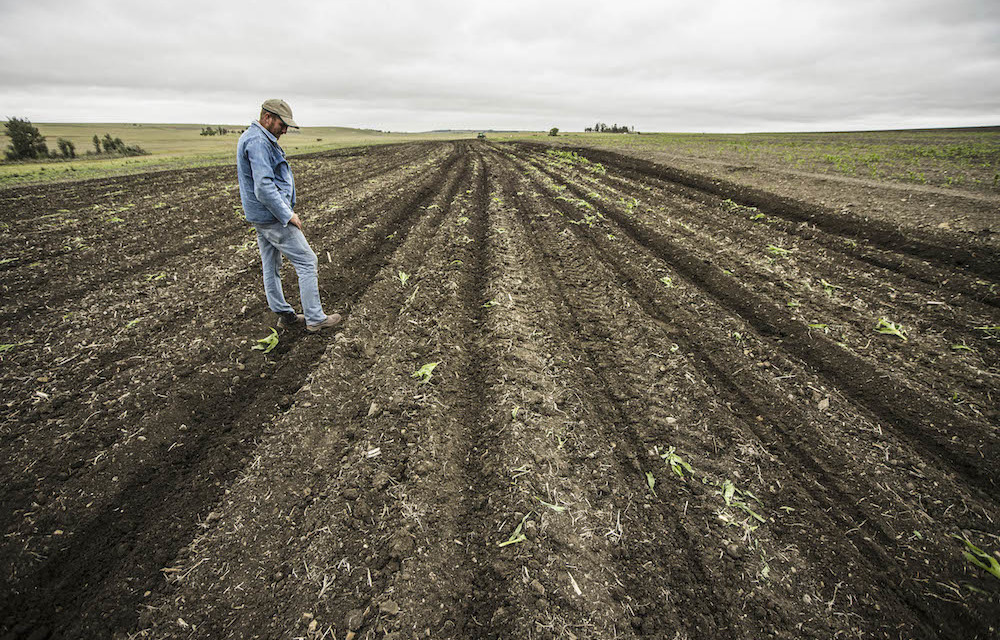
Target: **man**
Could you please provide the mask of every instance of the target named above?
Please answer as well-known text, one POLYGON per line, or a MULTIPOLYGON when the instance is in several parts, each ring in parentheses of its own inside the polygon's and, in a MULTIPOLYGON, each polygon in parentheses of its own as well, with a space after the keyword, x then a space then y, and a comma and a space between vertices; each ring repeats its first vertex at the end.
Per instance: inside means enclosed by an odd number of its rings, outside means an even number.
POLYGON ((302 222, 293 209, 296 202, 294 180, 284 152, 276 141, 291 127, 298 128, 289 105, 282 99, 269 99, 263 103, 259 118, 240 137, 237 148, 237 169, 241 199, 246 219, 255 227, 262 262, 264 289, 270 309, 279 315, 278 326, 287 327, 305 322, 307 331, 315 332, 335 326, 342 320, 339 314, 326 315, 322 308, 318 287, 317 257, 302 234, 302 222), (294 265, 298 278, 303 314, 297 314, 284 298, 280 276, 283 255, 294 265))

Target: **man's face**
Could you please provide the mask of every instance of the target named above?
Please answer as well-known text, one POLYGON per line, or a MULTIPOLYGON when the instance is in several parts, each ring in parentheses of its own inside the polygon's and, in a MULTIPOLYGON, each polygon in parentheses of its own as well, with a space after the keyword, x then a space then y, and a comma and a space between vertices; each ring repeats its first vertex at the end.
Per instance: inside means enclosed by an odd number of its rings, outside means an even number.
POLYGON ((276 115, 266 111, 260 122, 262 126, 275 136, 275 138, 280 138, 280 136, 287 132, 288 126, 276 115))

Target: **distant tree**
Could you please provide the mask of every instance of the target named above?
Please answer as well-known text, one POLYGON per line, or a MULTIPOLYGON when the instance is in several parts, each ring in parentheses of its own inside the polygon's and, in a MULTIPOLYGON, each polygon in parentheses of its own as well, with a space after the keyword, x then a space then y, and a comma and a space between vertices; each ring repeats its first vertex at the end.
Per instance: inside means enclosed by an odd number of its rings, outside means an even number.
POLYGON ((75 146, 73 142, 63 138, 59 138, 57 141, 58 146, 63 157, 68 159, 76 157, 75 146))
POLYGON ((12 116, 5 124, 6 130, 6 135, 10 137, 11 143, 6 152, 7 158, 12 160, 29 159, 34 159, 48 156, 48 150, 44 137, 36 127, 32 125, 28 119, 20 119, 12 116))
POLYGON ((554 127, 549 130, 548 135, 554 137, 558 135, 559 129, 556 127, 554 127))
POLYGON ((100 139, 96 133, 93 137, 92 142, 95 148, 95 153, 100 154, 101 152, 101 143, 100 139))

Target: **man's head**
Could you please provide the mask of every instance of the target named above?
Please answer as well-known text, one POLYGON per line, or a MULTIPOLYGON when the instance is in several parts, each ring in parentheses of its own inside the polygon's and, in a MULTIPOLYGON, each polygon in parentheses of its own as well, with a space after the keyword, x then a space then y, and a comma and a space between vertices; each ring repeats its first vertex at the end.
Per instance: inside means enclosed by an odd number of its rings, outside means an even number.
POLYGON ((263 102, 260 116, 259 123, 277 138, 286 132, 289 127, 299 128, 293 119, 291 109, 286 101, 279 99, 270 99, 263 102))

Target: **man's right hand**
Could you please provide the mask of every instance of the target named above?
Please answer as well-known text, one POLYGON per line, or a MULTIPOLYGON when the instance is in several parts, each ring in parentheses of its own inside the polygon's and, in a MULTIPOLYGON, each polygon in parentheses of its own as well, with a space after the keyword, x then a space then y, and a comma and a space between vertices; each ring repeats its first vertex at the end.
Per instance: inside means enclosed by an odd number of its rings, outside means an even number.
POLYGON ((293 213, 289 220, 289 224, 291 224, 295 226, 301 230, 302 228, 302 224, 300 219, 297 214, 293 213))

